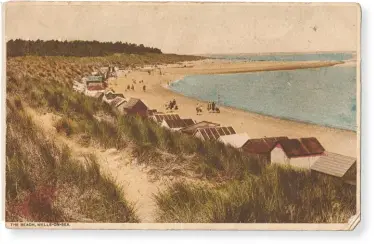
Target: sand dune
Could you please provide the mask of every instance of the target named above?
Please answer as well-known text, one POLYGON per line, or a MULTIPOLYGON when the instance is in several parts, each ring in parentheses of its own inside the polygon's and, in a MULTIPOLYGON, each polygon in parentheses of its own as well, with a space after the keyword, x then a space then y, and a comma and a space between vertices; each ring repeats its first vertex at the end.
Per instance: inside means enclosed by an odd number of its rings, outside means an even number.
POLYGON ((273 70, 329 66, 342 63, 340 62, 318 62, 314 61, 300 62, 257 62, 231 63, 227 61, 211 60, 201 60, 203 61, 187 62, 177 65, 163 65, 149 75, 147 71, 133 71, 125 76, 121 76, 117 79, 110 81, 110 85, 115 91, 123 93, 127 96, 137 97, 143 100, 149 107, 165 112, 164 104, 172 99, 176 99, 180 109, 178 112, 182 117, 195 119, 199 121, 206 120, 215 122, 225 125, 232 125, 238 133, 245 132, 252 138, 276 136, 301 137, 317 137, 325 148, 326 150, 350 156, 356 157, 357 153, 357 135, 355 132, 325 127, 293 121, 284 120, 280 119, 248 112, 241 110, 228 107, 220 107, 221 113, 217 114, 206 112, 207 103, 189 98, 173 92, 167 89, 167 83, 180 79, 184 76, 190 74, 213 74, 257 71, 262 70, 273 70), (127 85, 133 84, 132 79, 138 81, 143 80, 145 84, 139 84, 135 84, 135 91, 126 91, 127 85), (196 106, 198 102, 203 105, 204 111, 202 115, 196 115, 196 106), (146 93, 141 90, 143 85, 147 87, 146 93))

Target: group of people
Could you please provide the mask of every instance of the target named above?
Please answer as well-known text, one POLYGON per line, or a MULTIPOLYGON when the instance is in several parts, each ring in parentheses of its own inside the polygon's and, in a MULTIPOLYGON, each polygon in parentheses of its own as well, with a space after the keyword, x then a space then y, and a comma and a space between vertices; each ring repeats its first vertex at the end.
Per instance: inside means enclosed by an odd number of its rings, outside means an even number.
POLYGON ((134 85, 131 85, 131 88, 130 85, 128 85, 126 90, 133 90, 134 92, 134 85))
POLYGON ((177 110, 178 110, 178 106, 175 99, 174 99, 170 101, 165 104, 166 109, 169 110, 174 110, 172 109, 177 110))
MULTIPOLYGON (((216 113, 220 113, 220 111, 218 107, 217 107, 215 102, 214 101, 212 102, 208 102, 207 109, 210 112, 216 113)), ((203 110, 202 111, 202 106, 199 102, 196 106, 196 111, 197 115, 200 115, 201 114, 203 110)))
POLYGON ((207 108, 209 112, 212 112, 216 113, 215 112, 219 113, 220 111, 218 107, 216 105, 214 101, 212 102, 208 102, 207 108))
MULTIPOLYGON (((130 90, 134 91, 135 89, 134 85, 132 83, 131 87, 130 85, 128 85, 126 90, 130 90)), ((146 90, 146 85, 142 85, 144 86, 142 88, 145 93, 146 90)))

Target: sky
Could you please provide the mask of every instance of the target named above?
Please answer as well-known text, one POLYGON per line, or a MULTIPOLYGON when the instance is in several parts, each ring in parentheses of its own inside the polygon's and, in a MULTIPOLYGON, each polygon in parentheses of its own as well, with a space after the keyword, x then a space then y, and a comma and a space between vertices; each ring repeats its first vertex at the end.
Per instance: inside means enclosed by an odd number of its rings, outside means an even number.
POLYGON ((5 36, 6 40, 19 38, 34 40, 38 39, 79 40, 118 41, 135 43, 159 48, 165 53, 192 54, 253 53, 288 52, 356 51, 358 47, 359 23, 360 14, 358 5, 348 4, 341 5, 333 4, 295 4, 291 5, 283 4, 276 5, 272 4, 218 3, 210 4, 192 3, 87 3, 38 2, 30 3, 11 2, 6 4, 5 22, 5 36))

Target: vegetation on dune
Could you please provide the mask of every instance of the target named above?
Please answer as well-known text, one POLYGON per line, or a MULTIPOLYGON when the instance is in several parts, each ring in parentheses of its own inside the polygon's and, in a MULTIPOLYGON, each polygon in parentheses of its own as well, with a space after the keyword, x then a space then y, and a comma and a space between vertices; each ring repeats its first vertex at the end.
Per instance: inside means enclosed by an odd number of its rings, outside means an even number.
POLYGON ((69 215, 64 214, 65 208, 57 204, 62 199, 75 199, 73 212, 93 221, 122 222, 137 220, 133 211, 112 181, 101 174, 94 158, 87 158, 87 166, 83 167, 69 155, 68 150, 62 150, 42 136, 23 111, 25 106, 30 106, 41 112, 51 112, 61 117, 54 125, 57 131, 86 145, 97 144, 105 148, 114 147, 120 149, 130 145, 138 162, 160 170, 155 173, 179 176, 191 172, 196 176, 210 180, 209 186, 189 183, 177 183, 155 196, 159 208, 158 221, 165 222, 254 222, 260 223, 279 222, 345 222, 356 210, 356 188, 345 185, 326 176, 314 176, 307 172, 274 166, 266 167, 235 149, 216 142, 203 141, 187 135, 172 132, 147 119, 121 116, 107 104, 73 91, 71 81, 91 72, 100 67, 108 64, 123 66, 178 62, 187 59, 192 60, 198 57, 154 54, 144 55, 116 55, 104 57, 79 58, 73 57, 16 57, 7 60, 7 188, 7 220, 14 220, 21 217, 16 213, 23 213, 25 199, 39 198, 47 192, 47 196, 53 196, 57 192, 60 200, 41 200, 32 206, 50 206, 51 211, 29 210, 28 218, 34 220, 73 220, 69 215))
MULTIPOLYGON (((123 55, 104 58, 44 57, 23 57, 11 58, 7 60, 7 82, 6 87, 7 97, 6 180, 6 221, 18 221, 119 222, 139 222, 132 207, 126 200, 118 186, 109 178, 102 173, 94 157, 87 157, 85 165, 74 159, 70 154, 68 148, 58 148, 56 144, 43 134, 42 130, 35 125, 24 108, 30 106, 40 112, 51 112, 61 117, 54 125, 58 133, 62 133, 70 137, 76 136, 87 145, 94 142, 105 148, 113 147, 122 148, 127 145, 124 135, 114 123, 118 116, 109 105, 73 91, 71 84, 73 79, 78 79, 101 66, 118 62, 126 67, 130 62, 139 65, 159 62, 158 55, 123 55)), ((171 62, 182 60, 176 55, 162 55, 162 62, 171 62)))
POLYGON ((226 182, 218 187, 212 188, 196 185, 181 183, 176 183, 155 197, 159 208, 158 213, 158 221, 163 222, 222 223, 345 223, 356 211, 356 191, 354 186, 344 185, 339 181, 330 177, 322 175, 312 175, 308 172, 273 165, 266 168, 259 177, 250 175, 239 181, 235 180, 226 182))
POLYGON ((7 41, 7 57, 32 55, 41 56, 72 56, 85 57, 100 56, 111 55, 115 53, 137 54, 152 53, 161 53, 161 49, 150 47, 146 47, 142 44, 139 45, 131 43, 114 42, 85 41, 76 40, 74 41, 64 41, 50 40, 46 41, 42 40, 25 40, 17 39, 7 41))
POLYGON ((100 167, 93 156, 85 158, 87 163, 83 164, 71 157, 68 147, 60 148, 46 137, 41 129, 36 126, 30 117, 20 106, 22 102, 7 99, 7 110, 6 159, 6 221, 35 221, 58 222, 138 222, 132 206, 125 199, 120 188, 116 185, 114 181, 100 171, 100 167))

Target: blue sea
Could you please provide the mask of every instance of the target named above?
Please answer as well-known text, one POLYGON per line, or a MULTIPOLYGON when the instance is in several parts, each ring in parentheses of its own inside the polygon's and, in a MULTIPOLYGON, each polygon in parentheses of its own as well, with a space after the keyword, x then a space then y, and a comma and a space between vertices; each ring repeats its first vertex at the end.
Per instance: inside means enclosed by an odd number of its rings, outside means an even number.
MULTIPOLYGON (((299 121, 348 130, 356 131, 356 67, 346 66, 333 66, 329 67, 291 70, 283 71, 267 71, 235 74, 205 75, 195 75, 187 76, 183 79, 172 83, 169 88, 183 95, 207 101, 215 101, 222 105, 229 106, 257 113, 286 119, 299 121)), ((275 58, 282 59, 282 55, 275 58)))

